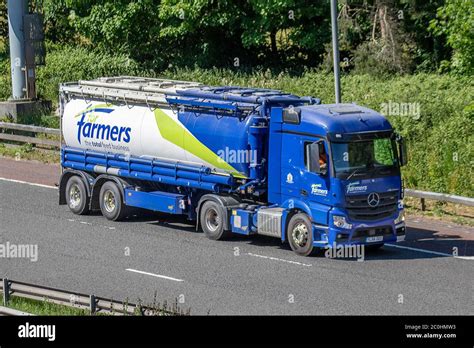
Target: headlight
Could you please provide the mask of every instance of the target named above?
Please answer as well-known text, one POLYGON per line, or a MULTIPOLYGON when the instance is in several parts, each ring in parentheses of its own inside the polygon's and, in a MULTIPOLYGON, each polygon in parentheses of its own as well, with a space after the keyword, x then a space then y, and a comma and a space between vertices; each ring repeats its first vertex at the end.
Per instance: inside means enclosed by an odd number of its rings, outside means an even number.
POLYGON ((401 223, 401 222, 405 221, 405 219, 404 210, 402 210, 401 212, 400 210, 398 217, 394 220, 394 224, 396 225, 401 223))
POLYGON ((351 229, 352 228, 352 224, 347 223, 346 218, 343 216, 341 216, 333 215, 333 222, 336 227, 347 229, 351 229))

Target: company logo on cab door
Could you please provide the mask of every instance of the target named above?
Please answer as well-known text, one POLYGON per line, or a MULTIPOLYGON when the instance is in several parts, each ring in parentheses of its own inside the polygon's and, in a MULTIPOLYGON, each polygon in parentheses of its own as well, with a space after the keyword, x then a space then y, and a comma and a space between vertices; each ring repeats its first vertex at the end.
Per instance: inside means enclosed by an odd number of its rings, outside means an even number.
POLYGON ((84 138, 107 140, 129 143, 131 139, 130 135, 131 127, 121 127, 108 125, 104 124, 96 123, 96 118, 89 119, 85 122, 86 114, 83 114, 80 121, 77 122, 78 127, 77 138, 79 143, 81 143, 81 139, 84 138))

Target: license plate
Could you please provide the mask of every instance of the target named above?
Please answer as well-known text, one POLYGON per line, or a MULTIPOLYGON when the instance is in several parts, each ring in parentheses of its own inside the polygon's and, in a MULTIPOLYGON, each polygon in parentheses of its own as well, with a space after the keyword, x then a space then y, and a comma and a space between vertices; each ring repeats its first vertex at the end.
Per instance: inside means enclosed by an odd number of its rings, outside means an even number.
POLYGON ((374 236, 372 237, 368 237, 366 238, 366 242, 370 243, 371 242, 378 242, 383 241, 383 236, 374 236))

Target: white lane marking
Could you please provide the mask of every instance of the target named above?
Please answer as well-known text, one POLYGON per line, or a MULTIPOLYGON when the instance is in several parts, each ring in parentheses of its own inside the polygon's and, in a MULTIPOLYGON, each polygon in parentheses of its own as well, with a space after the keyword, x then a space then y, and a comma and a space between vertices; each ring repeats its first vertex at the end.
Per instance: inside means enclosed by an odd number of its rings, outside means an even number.
POLYGON ((295 261, 288 260, 272 257, 256 254, 251 253, 247 253, 247 255, 248 255, 261 258, 277 261, 289 263, 303 266, 310 267, 313 265, 311 264, 307 264, 295 261))
POLYGON ((467 260, 474 260, 474 256, 455 256, 451 254, 433 251, 422 249, 411 247, 398 245, 390 244, 384 244, 387 246, 414 251, 431 254, 443 256, 448 257, 452 257, 467 260))
POLYGON ((141 271, 133 269, 126 269, 126 271, 134 272, 137 273, 151 276, 165 279, 170 280, 176 281, 178 282, 182 282, 185 280, 175 278, 162 275, 160 275, 152 273, 141 271))
POLYGON ((59 189, 55 186, 52 186, 35 183, 28 182, 19 180, 11 179, 0 177, 0 180, 5 181, 16 183, 25 184, 27 185, 40 187, 44 188, 55 189, 59 189))

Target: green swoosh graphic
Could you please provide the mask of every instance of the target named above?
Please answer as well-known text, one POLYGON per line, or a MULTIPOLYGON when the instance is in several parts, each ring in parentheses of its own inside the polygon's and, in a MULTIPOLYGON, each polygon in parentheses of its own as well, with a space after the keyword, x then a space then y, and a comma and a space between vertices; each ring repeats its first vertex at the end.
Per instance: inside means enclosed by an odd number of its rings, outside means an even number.
POLYGON ((92 112, 96 109, 98 108, 102 108, 106 107, 109 108, 113 108, 113 106, 111 106, 111 104, 102 103, 104 104, 99 104, 91 106, 78 113, 74 116, 75 118, 82 115, 82 114, 92 112))
POLYGON ((179 125, 175 120, 159 109, 155 109, 154 113, 156 122, 160 132, 163 138, 198 157, 204 161, 211 164, 217 168, 228 171, 229 172, 236 177, 243 178, 247 177, 243 175, 225 161, 202 143, 185 128, 179 125))

